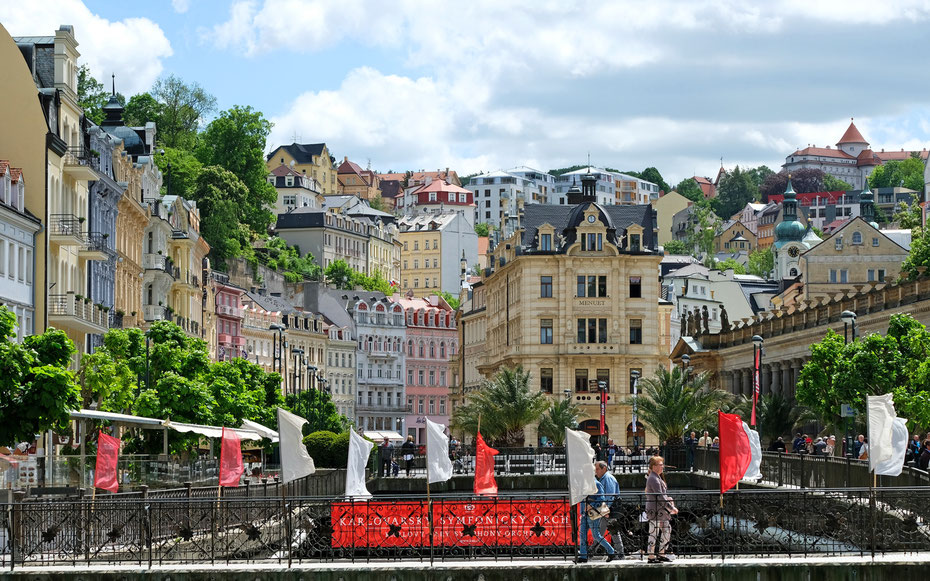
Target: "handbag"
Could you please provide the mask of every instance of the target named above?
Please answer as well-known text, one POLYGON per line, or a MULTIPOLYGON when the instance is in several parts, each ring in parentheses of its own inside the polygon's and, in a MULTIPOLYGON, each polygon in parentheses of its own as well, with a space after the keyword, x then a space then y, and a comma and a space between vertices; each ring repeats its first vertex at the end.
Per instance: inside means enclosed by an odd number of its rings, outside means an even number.
POLYGON ((609 515, 610 511, 609 505, 605 502, 595 507, 589 507, 586 512, 587 516, 589 520, 597 520, 601 518, 609 515))

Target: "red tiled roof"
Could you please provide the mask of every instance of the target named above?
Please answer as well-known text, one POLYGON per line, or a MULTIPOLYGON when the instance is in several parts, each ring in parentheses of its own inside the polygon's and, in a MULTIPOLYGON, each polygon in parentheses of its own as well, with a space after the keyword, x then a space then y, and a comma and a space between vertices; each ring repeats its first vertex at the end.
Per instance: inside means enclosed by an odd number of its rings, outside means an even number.
POLYGON ((808 147, 804 149, 797 150, 790 155, 811 155, 827 157, 832 157, 850 159, 854 159, 852 156, 840 150, 831 148, 819 147, 808 147))
POLYGON ((466 193, 471 193, 470 190, 453 185, 446 182, 441 179, 435 179, 430 184, 426 184, 413 193, 443 192, 466 193))
POLYGON ((276 176, 297 175, 301 175, 300 173, 293 170, 294 169, 289 167, 286 165, 282 164, 277 167, 270 172, 276 176))
POLYGON ((339 166, 336 173, 341 174, 354 173, 360 175, 362 174, 364 170, 354 162, 346 160, 339 166))
POLYGON ((10 168, 11 176, 11 181, 13 184, 17 184, 22 175, 22 168, 10 168))
POLYGON ((699 184, 703 184, 712 185, 712 183, 709 178, 697 176, 693 176, 692 180, 693 179, 699 184))
POLYGON ((0 160, 0 176, 1 176, 5 175, 10 166, 9 162, 6 160, 0 160))
MULTIPOLYGON (((847 192, 841 190, 839 191, 829 191, 802 193, 797 193, 796 198, 799 205, 804 206, 809 206, 818 199, 827 203, 833 204, 847 192)), ((769 203, 780 204, 784 198, 784 194, 769 194, 769 203)))
POLYGON ((832 233, 839 228, 849 220, 849 218, 845 218, 843 219, 838 219, 824 225, 822 231, 826 234, 832 233))
POLYGON ((882 160, 876 156, 871 149, 864 149, 857 158, 857 166, 869 166, 882 165, 882 160))
POLYGON ((858 130, 852 120, 846 131, 836 145, 838 145, 849 143, 868 143, 858 130))
POLYGON ((479 256, 487 254, 489 243, 489 237, 478 237, 478 254, 479 256))
MULTIPOLYGON (((887 152, 885 151, 875 152, 874 155, 879 159, 883 161, 893 161, 891 160, 901 161, 910 158, 913 152, 902 150, 900 151, 887 152)), ((929 151, 925 149, 922 151, 917 152, 922 160, 927 160, 929 151)))

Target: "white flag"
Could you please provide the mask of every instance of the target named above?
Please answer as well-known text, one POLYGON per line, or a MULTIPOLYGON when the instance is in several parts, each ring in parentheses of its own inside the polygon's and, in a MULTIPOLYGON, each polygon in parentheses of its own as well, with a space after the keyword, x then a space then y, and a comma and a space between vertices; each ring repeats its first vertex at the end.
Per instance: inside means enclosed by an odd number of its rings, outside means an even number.
POLYGON ((902 471, 908 443, 909 435, 905 419, 896 417, 893 421, 892 438, 892 456, 888 459, 877 464, 875 468, 875 473, 879 475, 898 476, 902 471))
POLYGON ((762 475, 760 469, 762 454, 760 439, 758 432, 751 429, 745 421, 741 423, 750 443, 751 455, 751 460, 743 478, 747 480, 758 480, 762 475))
POLYGON ((284 483, 313 474, 315 470, 314 462, 303 443, 302 427, 308 421, 281 408, 277 408, 279 444, 282 478, 282 482, 284 483))
POLYGON ((426 418, 427 446, 428 483, 441 482, 448 481, 452 476, 452 462, 449 456, 449 438, 444 434, 445 426, 441 424, 435 423, 426 418))
POLYGON ((892 393, 878 396, 867 396, 868 422, 869 439, 868 444, 868 450, 870 470, 874 471, 877 465, 890 459, 893 454, 892 436, 893 432, 893 422, 896 415, 893 404, 892 393))
POLYGON ((597 484, 593 462, 595 453, 588 440, 588 434, 566 428, 565 433, 566 453, 570 500, 570 505, 575 505, 581 502, 589 495, 597 493, 597 484))
POLYGON ((348 455, 345 497, 370 498, 371 494, 366 488, 365 470, 374 444, 350 429, 350 438, 348 455))

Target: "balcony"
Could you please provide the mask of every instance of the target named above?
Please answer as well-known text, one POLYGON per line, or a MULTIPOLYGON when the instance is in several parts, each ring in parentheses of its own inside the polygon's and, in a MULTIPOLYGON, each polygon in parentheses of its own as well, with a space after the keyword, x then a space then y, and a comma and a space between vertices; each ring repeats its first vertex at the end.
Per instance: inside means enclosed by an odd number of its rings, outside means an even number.
POLYGON ((189 236, 187 232, 182 230, 173 230, 172 233, 172 239, 189 239, 189 236))
POLYGON ((138 328, 140 321, 137 316, 126 314, 121 315, 112 310, 110 312, 110 328, 118 328, 123 329, 138 328))
POLYGON ((114 252, 107 247, 107 241, 108 235, 97 232, 87 233, 85 245, 81 246, 79 250, 79 258, 83 260, 92 260, 103 261, 108 259, 114 252))
POLYGON ((70 146, 64 157, 64 172, 75 180, 84 181, 94 181, 98 179, 96 172, 94 170, 90 151, 81 146, 70 146))
POLYGON ((232 344, 232 336, 227 333, 218 333, 217 338, 219 344, 230 345, 232 344))
POLYGON ((173 265, 171 259, 160 254, 155 254, 147 253, 143 255, 143 268, 146 270, 151 270, 166 274, 174 279, 176 269, 173 265))
POLYGON ((239 347, 245 347, 246 341, 245 337, 239 336, 233 336, 232 339, 232 344, 239 347))
POLYGON ((80 247, 85 244, 82 228, 84 220, 71 214, 51 214, 49 224, 49 240, 51 244, 60 247, 75 246, 80 247))
POLYGON ((48 295, 48 313, 49 325, 57 327, 74 329, 81 333, 92 334, 103 334, 109 329, 109 314, 83 299, 78 299, 72 292, 67 294, 53 295, 48 295))
POLYGON ((171 320, 167 313, 167 309, 163 306, 159 305, 143 305, 143 312, 144 320, 147 322, 166 320, 171 320))
POLYGON ((226 305, 217 305, 216 310, 217 315, 221 315, 240 319, 244 317, 244 309, 239 307, 235 307, 226 305))
POLYGON ((398 406, 390 405, 364 404, 356 404, 356 411, 359 412, 400 414, 404 414, 408 413, 408 407, 404 405, 398 406))

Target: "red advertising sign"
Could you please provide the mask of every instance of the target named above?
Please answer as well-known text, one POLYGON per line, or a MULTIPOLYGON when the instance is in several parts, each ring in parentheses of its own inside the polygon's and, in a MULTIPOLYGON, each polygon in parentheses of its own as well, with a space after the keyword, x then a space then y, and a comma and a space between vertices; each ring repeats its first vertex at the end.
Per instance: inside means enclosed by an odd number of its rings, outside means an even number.
MULTIPOLYGON (((566 546, 572 544, 572 528, 568 500, 546 500, 536 501, 496 499, 482 499, 471 501, 436 500, 432 503, 433 525, 433 546, 454 547, 479 546, 566 546)), ((331 513, 333 529, 332 544, 333 548, 379 548, 428 547, 430 543, 427 502, 423 501, 359 502, 333 503, 331 513)))

